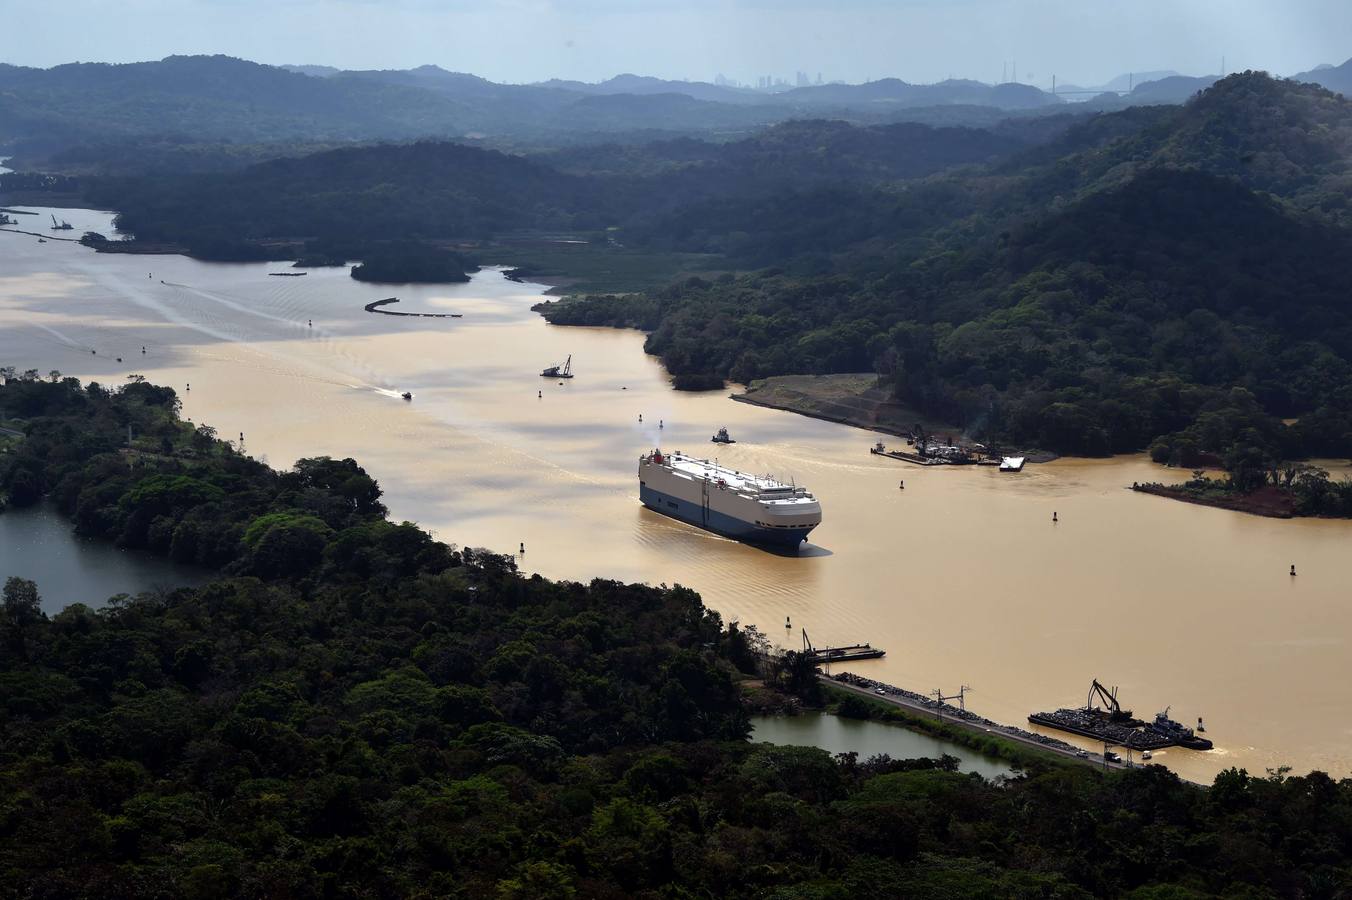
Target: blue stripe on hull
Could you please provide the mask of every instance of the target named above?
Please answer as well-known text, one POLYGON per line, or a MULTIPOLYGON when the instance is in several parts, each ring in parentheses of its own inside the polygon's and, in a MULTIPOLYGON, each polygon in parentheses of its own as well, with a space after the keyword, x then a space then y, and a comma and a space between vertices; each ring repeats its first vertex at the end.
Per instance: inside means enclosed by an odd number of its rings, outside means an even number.
POLYGON ((650 509, 668 516, 728 537, 751 543, 788 546, 794 546, 806 540, 813 526, 797 528, 770 528, 747 522, 714 510, 708 511, 708 523, 703 520, 701 505, 680 499, 641 484, 640 495, 642 503, 650 509))

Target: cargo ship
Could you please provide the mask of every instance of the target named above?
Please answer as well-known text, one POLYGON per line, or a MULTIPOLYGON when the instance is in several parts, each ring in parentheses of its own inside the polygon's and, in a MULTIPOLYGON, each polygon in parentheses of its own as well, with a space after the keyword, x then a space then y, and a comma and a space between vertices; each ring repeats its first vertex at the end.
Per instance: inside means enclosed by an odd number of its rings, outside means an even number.
POLYGON ((753 475, 725 467, 707 459, 691 457, 679 452, 667 454, 658 449, 640 457, 638 468, 641 502, 652 510, 724 536, 756 544, 798 546, 822 520, 820 504, 811 492, 802 487, 783 483, 771 477, 753 475))

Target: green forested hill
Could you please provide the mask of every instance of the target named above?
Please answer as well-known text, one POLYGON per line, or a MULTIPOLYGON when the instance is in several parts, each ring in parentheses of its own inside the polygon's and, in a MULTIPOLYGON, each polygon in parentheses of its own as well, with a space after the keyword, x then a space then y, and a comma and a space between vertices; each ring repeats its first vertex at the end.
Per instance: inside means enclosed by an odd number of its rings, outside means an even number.
POLYGON ((1250 73, 1231 77, 1181 109, 1135 109, 1097 117, 987 168, 938 175, 896 191, 828 190, 706 200, 645 223, 642 235, 685 249, 724 249, 732 258, 771 269, 715 285, 694 281, 642 299, 595 298, 548 307, 550 321, 638 325, 652 331, 648 344, 686 384, 706 386, 775 374, 875 370, 894 383, 899 397, 931 414, 979 427, 983 435, 1082 454, 1142 449, 1158 439, 1164 455, 1224 454, 1243 443, 1269 455, 1352 455, 1352 304, 1343 270, 1352 250, 1346 214, 1352 104, 1323 90, 1250 73), (1202 435, 1191 428, 1203 416, 1214 424, 1202 435), (1302 422, 1286 429, 1275 419, 1298 416, 1302 422))
POLYGON ((195 233, 227 234, 236 239, 343 238, 352 240, 485 237, 516 228, 595 228, 609 220, 598 213, 608 205, 603 193, 585 178, 566 175, 519 157, 448 142, 422 142, 347 148, 296 158, 272 160, 236 173, 165 179, 130 179, 105 182, 94 187, 94 196, 119 209, 121 227, 142 239, 191 242, 195 233))

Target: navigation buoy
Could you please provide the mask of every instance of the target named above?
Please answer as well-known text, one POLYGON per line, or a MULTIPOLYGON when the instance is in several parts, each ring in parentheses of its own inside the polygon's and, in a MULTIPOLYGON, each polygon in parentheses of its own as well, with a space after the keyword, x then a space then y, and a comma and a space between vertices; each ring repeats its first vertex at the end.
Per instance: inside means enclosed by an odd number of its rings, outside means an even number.
POLYGON ((244 433, 241 431, 239 434, 239 439, 242 444, 244 441, 244 433))
POLYGON ((900 480, 899 483, 899 489, 903 489, 904 491, 904 480, 900 480))
POLYGON ((523 555, 525 551, 524 546, 524 542, 521 542, 519 546, 519 552, 523 555))
POLYGON ((146 354, 146 349, 144 345, 141 349, 141 352, 143 355, 146 354))
POLYGON ((307 319, 307 327, 312 327, 312 319, 307 319))
POLYGON ((116 361, 120 363, 123 361, 121 357, 116 357, 116 361))
POLYGON ((1290 576, 1296 576, 1297 572, 1296 573, 1296 568, 1293 563, 1290 568, 1290 576))
POLYGON ((659 422, 659 429, 664 428, 664 421, 660 419, 659 422))
POLYGON ((641 423, 643 421, 643 417, 641 413, 638 416, 638 421, 641 423))
POLYGON ((1056 512, 1054 511, 1053 513, 1052 520, 1054 523, 1058 522, 1058 517, 1056 512))
POLYGON ((1196 731, 1203 734, 1206 730, 1203 721, 1202 717, 1198 716, 1197 723, 1196 731))
POLYGON ((190 391, 190 384, 189 382, 186 386, 186 390, 189 391, 190 391))
POLYGON ((535 391, 535 397, 537 400, 541 400, 545 399, 545 391, 535 391))
POLYGON ((622 386, 622 390, 627 390, 627 386, 622 386))

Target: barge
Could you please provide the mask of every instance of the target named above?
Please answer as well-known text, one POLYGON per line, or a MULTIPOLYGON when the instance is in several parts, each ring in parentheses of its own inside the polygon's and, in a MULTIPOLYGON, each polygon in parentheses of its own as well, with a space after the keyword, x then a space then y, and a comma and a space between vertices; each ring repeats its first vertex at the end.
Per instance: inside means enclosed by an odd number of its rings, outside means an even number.
POLYGON ((1131 710, 1123 709, 1118 700, 1116 687, 1110 690, 1093 679, 1085 706, 1081 708, 1064 708, 1049 712, 1036 712, 1028 716, 1028 722, 1134 750, 1149 751, 1175 746, 1198 750, 1211 750, 1214 744, 1208 739, 1198 736, 1192 729, 1168 718, 1168 709, 1157 714, 1152 722, 1147 723, 1133 716, 1131 710))

